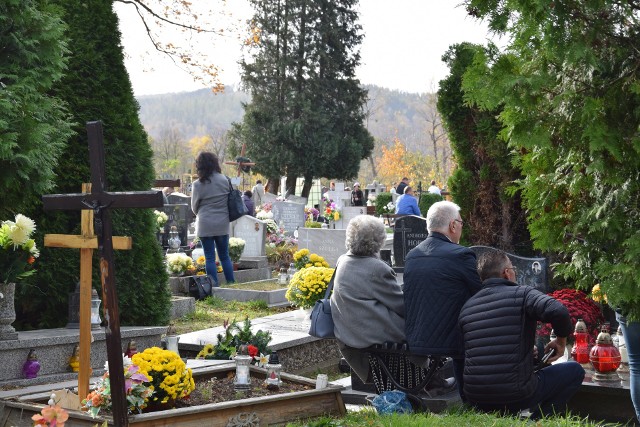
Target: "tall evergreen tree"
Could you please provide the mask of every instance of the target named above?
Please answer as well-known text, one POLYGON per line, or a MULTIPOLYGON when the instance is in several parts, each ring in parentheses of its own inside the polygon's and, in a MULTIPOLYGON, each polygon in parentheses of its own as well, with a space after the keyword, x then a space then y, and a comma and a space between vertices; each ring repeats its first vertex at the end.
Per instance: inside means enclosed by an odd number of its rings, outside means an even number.
MULTIPOLYGON (((57 175, 55 193, 78 193, 82 182, 90 182, 88 147, 85 125, 87 121, 102 120, 104 124, 104 140, 108 191, 148 190, 153 183, 152 153, 147 140, 147 136, 138 118, 138 108, 124 64, 117 17, 113 11, 111 2, 92 0, 80 2, 56 0, 63 9, 72 51, 69 58, 69 71, 54 89, 54 93, 67 102, 77 124, 56 170, 57 175)), ((114 235, 132 236, 134 248, 130 251, 116 251, 115 260, 116 281, 122 325, 143 325, 166 324, 169 318, 170 296, 166 285, 167 277, 160 248, 155 241, 155 223, 151 209, 121 209, 112 211, 114 235)), ((67 294, 74 289, 79 273, 77 250, 53 248, 43 250, 40 259, 36 286, 41 292, 25 289, 20 299, 21 320, 35 327, 62 326, 66 321, 59 308, 67 306, 67 294)), ((79 233, 80 214, 76 212, 47 212, 38 217, 39 230, 51 233, 79 233)), ((94 262, 94 286, 100 288, 96 254, 94 262)))
POLYGON ((235 138, 246 144, 249 157, 257 162, 255 170, 271 178, 269 183, 275 183, 280 176, 287 175, 287 191, 294 191, 296 177, 303 176, 306 182, 301 195, 307 196, 313 179, 322 176, 345 179, 356 176, 362 159, 366 158, 373 150, 373 139, 365 128, 363 107, 366 100, 366 92, 355 77, 355 70, 360 60, 358 46, 362 39, 355 9, 357 0, 280 0, 274 1, 252 0, 255 10, 254 23, 260 34, 260 42, 252 62, 243 62, 243 82, 251 90, 252 100, 246 105, 243 122, 235 127, 235 138))
POLYGON ((467 0, 469 14, 488 19, 491 29, 508 35, 510 42, 504 54, 478 56, 465 76, 465 91, 480 105, 490 109, 502 104, 501 121, 504 127, 502 135, 521 155, 520 164, 525 177, 522 181, 523 196, 529 213, 530 229, 537 248, 561 252, 565 260, 555 270, 587 290, 599 282, 612 306, 622 306, 635 320, 640 318, 640 218, 640 78, 637 71, 640 66, 640 53, 638 49, 640 4, 607 0, 593 2, 549 2, 538 0, 467 0))
POLYGON ((471 244, 491 246, 524 254, 531 251, 531 244, 526 225, 526 220, 519 193, 508 192, 520 176, 519 169, 511 165, 512 156, 506 143, 497 136, 501 126, 496 117, 500 112, 499 108, 484 112, 476 105, 465 101, 465 95, 462 85, 463 74, 472 64, 476 53, 483 52, 486 48, 468 43, 453 45, 443 57, 450 70, 450 75, 439 83, 438 100, 438 109, 443 118, 456 159, 457 168, 449 179, 449 187, 455 201, 460 205, 465 222, 469 226, 464 237, 471 244))
POLYGON ((45 1, 32 0, 0 2, 0 186, 2 193, 0 200, 0 220, 13 219, 14 213, 25 213, 30 215, 41 194, 53 187, 54 170, 67 138, 71 135, 70 123, 62 102, 58 98, 48 95, 47 91, 60 79, 65 66, 66 40, 63 34, 65 27, 60 17, 60 11, 45 1))

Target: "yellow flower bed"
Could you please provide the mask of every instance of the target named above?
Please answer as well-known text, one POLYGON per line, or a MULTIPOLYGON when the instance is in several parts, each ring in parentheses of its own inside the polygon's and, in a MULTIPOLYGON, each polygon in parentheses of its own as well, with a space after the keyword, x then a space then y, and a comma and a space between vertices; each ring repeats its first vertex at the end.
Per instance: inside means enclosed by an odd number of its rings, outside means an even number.
POLYGON ((149 401, 164 403, 188 396, 195 388, 195 384, 192 376, 192 372, 175 352, 164 350, 158 347, 151 347, 140 353, 133 355, 132 362, 140 367, 139 373, 143 374, 152 379, 150 385, 154 392, 149 401))
POLYGON ((322 266, 310 266, 295 273, 289 284, 288 290, 285 295, 288 301, 290 301, 293 305, 304 308, 309 308, 314 306, 316 301, 323 297, 333 273, 334 269, 322 266))

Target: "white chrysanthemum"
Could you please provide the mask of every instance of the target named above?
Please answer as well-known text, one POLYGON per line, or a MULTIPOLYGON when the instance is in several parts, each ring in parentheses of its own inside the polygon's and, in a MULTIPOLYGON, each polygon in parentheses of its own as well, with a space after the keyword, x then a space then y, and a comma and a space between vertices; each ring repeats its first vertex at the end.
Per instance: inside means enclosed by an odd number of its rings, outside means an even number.
POLYGON ((30 252, 31 255, 37 258, 40 254, 35 242, 33 239, 29 239, 24 243, 23 248, 30 252))
POLYGON ((29 233, 24 229, 15 225, 10 225, 8 232, 8 236, 10 241, 12 242, 15 247, 19 246, 23 244, 27 241, 29 237, 29 233))
POLYGON ((17 214, 15 218, 16 222, 16 226, 26 231, 27 235, 30 235, 35 230, 36 226, 35 222, 31 219, 21 214, 17 214))
MULTIPOLYGON (((131 358, 126 355, 124 353, 122 354, 123 358, 123 368, 126 370, 129 366, 133 364, 131 358)), ((107 371, 109 371, 109 366, 108 361, 109 360, 105 361, 104 368, 107 371)))

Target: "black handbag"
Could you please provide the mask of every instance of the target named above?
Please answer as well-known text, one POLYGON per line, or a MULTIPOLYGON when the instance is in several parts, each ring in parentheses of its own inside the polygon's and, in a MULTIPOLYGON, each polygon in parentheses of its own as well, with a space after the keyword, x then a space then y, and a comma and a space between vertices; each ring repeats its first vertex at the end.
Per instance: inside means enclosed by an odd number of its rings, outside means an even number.
POLYGON ((242 199, 242 195, 240 191, 236 189, 234 189, 229 178, 227 177, 229 184, 228 206, 229 216, 230 221, 234 221, 248 213, 248 210, 242 199))
POLYGON ((212 296, 212 289, 214 285, 213 280, 209 275, 200 275, 198 276, 192 276, 189 282, 189 294, 193 297, 198 300, 203 300, 208 296, 212 296))
POLYGON ((314 306, 310 317, 311 321, 309 331, 309 335, 319 338, 324 338, 326 339, 335 338, 334 331, 334 324, 331 312, 330 299, 330 295, 333 287, 335 275, 338 266, 336 266, 325 293, 324 298, 317 301, 314 306))

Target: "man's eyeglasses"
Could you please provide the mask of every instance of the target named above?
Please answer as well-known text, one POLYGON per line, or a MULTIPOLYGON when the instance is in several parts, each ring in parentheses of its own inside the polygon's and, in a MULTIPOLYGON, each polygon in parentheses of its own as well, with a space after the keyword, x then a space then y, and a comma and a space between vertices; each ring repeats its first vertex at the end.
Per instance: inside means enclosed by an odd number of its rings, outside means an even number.
POLYGON ((504 269, 509 270, 513 270, 514 274, 517 273, 517 268, 515 267, 508 267, 504 269))
POLYGON ((462 226, 464 225, 464 221, 462 220, 455 219, 454 221, 459 222, 461 225, 462 226))

